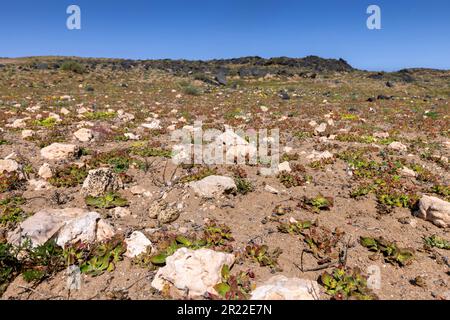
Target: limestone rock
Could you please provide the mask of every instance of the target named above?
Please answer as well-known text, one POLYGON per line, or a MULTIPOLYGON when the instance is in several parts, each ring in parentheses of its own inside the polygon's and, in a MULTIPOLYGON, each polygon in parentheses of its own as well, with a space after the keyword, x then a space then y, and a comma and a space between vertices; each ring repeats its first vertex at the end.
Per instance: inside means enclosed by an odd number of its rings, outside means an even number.
POLYGON ((166 284, 173 287, 179 294, 187 293, 188 298, 193 298, 200 297, 208 293, 217 294, 213 287, 217 284, 221 282, 221 271, 224 264, 231 266, 234 262, 235 258, 233 254, 224 253, 206 249, 193 250, 185 248, 180 248, 171 256, 166 259, 166 265, 159 269, 151 285, 158 290, 163 290, 166 284))
POLYGON ((314 281, 297 278, 288 278, 282 275, 278 275, 271 278, 252 292, 251 300, 318 300, 319 298, 320 289, 318 283, 314 281))
POLYGON ((42 149, 41 149, 40 153, 43 158, 51 160, 64 160, 74 156, 79 150, 78 146, 72 144, 54 143, 42 149))
POLYGON ((425 220, 430 221, 437 226, 440 227, 446 228, 450 226, 450 203, 435 197, 423 195, 419 202, 419 209, 415 213, 416 216, 420 218, 425 220))
POLYGON ((121 180, 111 169, 107 168, 100 168, 98 169, 90 170, 87 177, 84 182, 81 189, 81 193, 86 196, 91 195, 89 196, 97 197, 102 195, 107 192, 115 191, 123 187, 123 184, 121 180))
POLYGON ((226 191, 230 191, 231 190, 236 189, 236 185, 233 179, 229 177, 212 175, 205 178, 199 181, 190 182, 188 185, 193 189, 195 193, 203 197, 208 198, 212 198, 217 195, 221 194, 226 191))
POLYGON ((151 246, 152 244, 151 242, 142 232, 138 231, 134 231, 125 241, 127 248, 125 255, 126 256, 130 258, 133 258, 147 251, 147 248, 151 246))
POLYGON ((74 135, 79 141, 83 142, 87 142, 91 141, 94 137, 94 135, 91 129, 83 128, 80 129, 74 133, 74 135))

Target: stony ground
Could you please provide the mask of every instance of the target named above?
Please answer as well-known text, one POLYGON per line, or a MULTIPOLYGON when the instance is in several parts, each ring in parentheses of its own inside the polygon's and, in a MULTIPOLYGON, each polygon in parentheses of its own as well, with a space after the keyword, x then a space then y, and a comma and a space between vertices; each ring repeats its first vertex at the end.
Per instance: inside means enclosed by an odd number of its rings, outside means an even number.
MULTIPOLYGON (((3 299, 92 299, 249 298, 253 290, 275 275, 311 280, 307 283, 318 286, 313 298, 450 299, 449 263, 448 259, 450 214, 449 163, 449 128, 450 72, 420 69, 389 73, 377 73, 354 70, 342 61, 273 61, 269 63, 256 59, 208 63, 131 62, 84 60, 68 64, 64 58, 0 59, 0 293, 3 299), (225 125, 243 129, 278 128, 280 132, 280 171, 272 175, 264 175, 265 163, 230 165, 176 165, 170 160, 173 143, 170 138, 173 130, 190 127, 199 119, 205 127, 225 131, 225 125), (154 281, 161 269, 169 267, 175 251, 182 247, 194 250, 206 249, 231 254, 217 258, 224 261, 231 256, 234 264, 229 273, 219 274, 224 263, 212 266, 204 259, 193 265, 202 269, 208 291, 192 287, 197 278, 184 279, 191 292, 174 289, 179 281, 172 278, 160 288, 154 281), (205 191, 218 190, 212 197, 203 197, 193 185, 209 176, 210 182, 205 191), (68 265, 81 272, 81 290, 67 288, 73 276, 67 269, 68 265), (14 237, 30 229, 31 243, 14 237), (61 212, 68 207, 70 219, 61 212), (83 209, 81 215, 69 208, 83 209), (220 183, 217 176, 229 177, 220 183)), ((290 292, 302 291, 293 285, 290 292)))

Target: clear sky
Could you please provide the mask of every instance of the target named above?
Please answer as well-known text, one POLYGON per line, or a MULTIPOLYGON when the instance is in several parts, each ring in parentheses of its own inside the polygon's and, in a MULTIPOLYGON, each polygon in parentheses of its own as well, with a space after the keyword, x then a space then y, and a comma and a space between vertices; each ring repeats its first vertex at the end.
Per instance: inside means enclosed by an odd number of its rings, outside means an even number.
POLYGON ((18 0, 0 0, 0 56, 9 57, 44 55, 60 55, 141 59, 173 58, 198 59, 226 58, 255 55, 266 57, 284 56, 299 57, 314 55, 330 58, 343 58, 355 67, 370 70, 392 70, 407 67, 425 67, 450 69, 450 0, 215 0, 18 0), (382 12, 382 30, 369 30, 366 26, 366 8, 372 4, 380 5, 382 12), (81 9, 82 30, 69 31, 66 27, 66 9, 71 4, 79 5, 81 9))

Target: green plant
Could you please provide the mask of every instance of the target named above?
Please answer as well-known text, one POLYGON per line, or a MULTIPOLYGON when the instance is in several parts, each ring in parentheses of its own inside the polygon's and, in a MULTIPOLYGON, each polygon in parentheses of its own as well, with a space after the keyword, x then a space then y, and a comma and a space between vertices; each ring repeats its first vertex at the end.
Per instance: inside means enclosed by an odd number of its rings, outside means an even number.
POLYGON ((361 237, 360 240, 361 245, 367 248, 371 251, 374 251, 378 253, 382 253, 386 261, 393 264, 397 263, 401 266, 404 266, 410 264, 414 258, 414 250, 409 248, 399 248, 395 242, 389 242, 381 237, 377 238, 361 237))
POLYGON ((230 242, 234 241, 229 227, 223 224, 219 226, 215 221, 211 221, 204 226, 202 236, 198 238, 194 237, 189 238, 184 236, 179 235, 170 237, 160 245, 159 251, 148 260, 155 266, 164 265, 167 257, 173 254, 178 249, 183 247, 196 250, 196 249, 205 248, 219 249, 222 251, 230 252, 233 250, 230 244, 230 242))
POLYGON ((257 262, 258 262, 260 266, 266 266, 270 267, 274 271, 281 271, 277 261, 282 252, 281 248, 277 248, 270 252, 267 245, 252 244, 245 247, 245 256, 252 259, 257 262))
POLYGON ((429 248, 436 247, 436 248, 450 250, 450 242, 436 235, 435 235, 428 237, 424 237, 423 239, 425 246, 429 248))
POLYGON ((82 115, 87 119, 92 120, 106 120, 114 118, 117 115, 116 112, 102 111, 96 111, 94 112, 87 112, 82 115))
POLYGON ((367 286, 367 277, 363 275, 358 268, 348 269, 340 268, 334 269, 331 273, 325 272, 319 277, 319 282, 325 289, 327 294, 332 295, 334 300, 378 300, 378 298, 367 286))
POLYGON ((17 172, 2 172, 4 173, 0 173, 0 193, 1 193, 18 189, 22 186, 22 180, 17 172))
POLYGON ((40 126, 48 128, 51 128, 55 126, 57 122, 57 119, 53 117, 47 117, 47 118, 39 120, 35 120, 34 123, 36 126, 40 126))
POLYGON ((74 187, 80 184, 84 181, 87 176, 87 171, 85 167, 80 167, 74 164, 71 164, 64 167, 57 169, 54 173, 52 177, 48 179, 48 182, 55 187, 60 188, 74 187))
POLYGON ((11 245, 7 243, 0 243, 0 296, 6 289, 10 281, 11 281, 20 273, 21 267, 20 261, 17 259, 18 252, 17 248, 16 248, 11 245))
POLYGON ((237 177, 234 179, 237 187, 237 193, 244 195, 253 191, 254 189, 254 187, 251 182, 245 179, 238 177, 237 177))
POLYGON ((78 74, 82 74, 86 71, 84 66, 79 63, 75 61, 65 61, 60 67, 61 70, 66 71, 70 71, 78 74))
POLYGON ((143 157, 158 157, 171 158, 172 156, 172 151, 158 148, 154 148, 154 147, 137 144, 131 148, 131 153, 143 157))
POLYGON ((198 171, 198 172, 182 177, 180 180, 181 183, 187 183, 195 181, 201 180, 208 176, 214 175, 217 173, 216 169, 207 168, 203 168, 198 171))
POLYGON ((303 197, 300 203, 299 202, 299 206, 305 209, 309 210, 313 212, 318 213, 322 210, 330 210, 334 203, 333 198, 329 197, 325 197, 321 195, 319 195, 314 198, 303 197))
POLYGON ((333 231, 332 231, 327 228, 315 225, 307 229, 302 233, 304 240, 309 246, 309 251, 313 254, 315 258, 319 260, 319 264, 322 264, 328 262, 332 259, 338 259, 340 251, 338 245, 342 240, 345 233, 341 230, 337 228, 333 231))
POLYGON ((52 240, 35 248, 32 248, 30 243, 26 242, 23 248, 21 249, 25 251, 25 258, 22 262, 21 260, 24 279, 29 282, 39 282, 55 274, 64 268, 64 263, 63 250, 58 246, 54 240, 52 240))
POLYGON ((85 199, 86 204, 93 207, 98 208, 107 209, 117 207, 123 207, 128 205, 128 200, 124 198, 122 198, 119 194, 110 192, 102 196, 96 197, 91 196, 87 196, 85 199))
POLYGON ((294 174, 284 171, 280 173, 279 172, 278 177, 279 181, 287 188, 302 186, 306 181, 306 179, 301 175, 297 173, 292 173, 294 174))
POLYGON ((443 197, 446 201, 450 201, 450 186, 446 185, 436 185, 431 188, 431 192, 435 193, 438 195, 443 197))
MULTIPOLYGON (((236 275, 230 275, 230 268, 228 265, 224 265, 221 270, 222 282, 214 286, 214 288, 219 295, 221 297, 226 300, 249 300, 252 289, 252 284, 251 280, 255 277, 254 273, 250 271, 242 271, 236 275)), ((210 298, 216 299, 216 297, 210 294, 210 298)))
POLYGON ((3 200, 0 200, 0 225, 15 224, 24 220, 25 214, 20 205, 23 205, 25 203, 25 199, 21 197, 13 197, 11 198, 7 198, 3 200))
POLYGON ((297 222, 280 223, 278 227, 278 231, 283 233, 287 233, 297 235, 303 234, 303 232, 307 229, 311 228, 314 224, 310 221, 299 221, 297 222))
POLYGON ((111 272, 115 270, 116 265, 121 259, 126 250, 126 246, 123 241, 119 236, 108 241, 106 241, 96 245, 94 249, 92 250, 88 260, 82 263, 80 267, 81 272, 84 273, 90 274, 94 276, 100 275, 106 271, 111 272))

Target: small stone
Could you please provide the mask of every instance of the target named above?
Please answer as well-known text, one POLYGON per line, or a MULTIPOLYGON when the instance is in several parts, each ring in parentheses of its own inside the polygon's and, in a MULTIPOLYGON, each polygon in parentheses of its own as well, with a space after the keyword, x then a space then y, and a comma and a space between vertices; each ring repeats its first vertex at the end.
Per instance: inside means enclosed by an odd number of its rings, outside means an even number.
POLYGON ((389 149, 402 152, 406 152, 407 151, 407 147, 403 144, 400 142, 395 141, 388 145, 388 147, 389 149))
POLYGON ((82 128, 80 129, 74 133, 74 135, 79 141, 83 142, 87 142, 91 141, 94 137, 93 131, 90 129, 84 128, 82 128))
POLYGON ((152 246, 151 242, 142 232, 138 231, 134 231, 129 237, 125 239, 125 242, 127 246, 127 250, 125 254, 128 258, 133 258, 145 252, 147 252, 147 248, 152 246))
POLYGON ((34 131, 32 130, 23 130, 21 133, 22 140, 23 139, 25 139, 30 138, 34 136, 34 131))
POLYGON ((39 169, 38 171, 38 175, 42 178, 44 179, 48 179, 52 177, 53 175, 52 169, 48 163, 44 163, 39 169))
POLYGON ((123 184, 121 180, 111 169, 107 168, 100 168, 98 169, 90 170, 87 177, 84 182, 81 189, 81 193, 86 196, 90 196, 97 197, 102 195, 108 192, 116 191, 123 187, 123 184))
POLYGON ((64 160, 74 156, 79 150, 78 146, 70 144, 54 143, 40 150, 40 153, 43 158, 51 160, 64 160))
POLYGON ((282 275, 278 275, 271 278, 252 292, 251 300, 318 300, 319 298, 320 289, 318 283, 314 281, 297 278, 288 278, 282 275))
POLYGON ((118 207, 111 209, 110 212, 114 217, 119 218, 123 218, 129 216, 131 216, 132 213, 131 212, 128 208, 122 207, 118 207))

